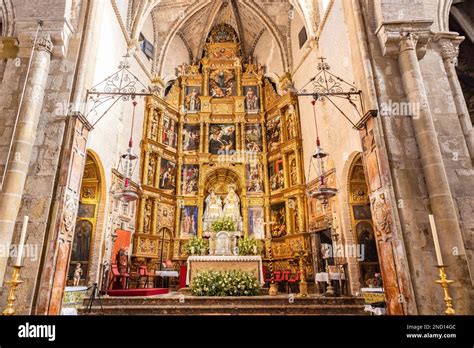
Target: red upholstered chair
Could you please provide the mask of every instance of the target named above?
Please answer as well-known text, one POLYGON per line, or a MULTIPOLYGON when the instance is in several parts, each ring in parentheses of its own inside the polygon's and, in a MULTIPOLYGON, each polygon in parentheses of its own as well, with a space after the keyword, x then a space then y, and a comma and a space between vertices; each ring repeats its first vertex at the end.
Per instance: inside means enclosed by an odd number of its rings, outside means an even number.
POLYGON ((184 264, 180 266, 179 281, 179 288, 185 288, 186 286, 187 268, 188 267, 184 264))
MULTIPOLYGON (((296 275, 297 276, 291 277, 288 281, 288 293, 290 292, 290 288, 293 292, 293 286, 294 286, 300 282, 301 278, 301 273, 299 270, 296 275)), ((296 290, 295 292, 297 292, 296 290)))
POLYGON ((122 289, 126 289, 130 276, 129 273, 123 272, 125 273, 120 273, 117 264, 112 264, 111 267, 111 273, 112 277, 110 281, 109 288, 116 282, 119 281, 121 284, 122 289))
POLYGON ((152 279, 153 279, 153 283, 154 285, 154 280, 156 276, 155 272, 153 271, 149 271, 146 266, 140 266, 139 268, 139 272, 140 278, 145 278, 145 282, 144 287, 148 287, 149 280, 152 279))
POLYGON ((287 291, 288 289, 288 282, 290 278, 291 272, 291 270, 284 270, 282 273, 282 282, 281 280, 282 287, 286 287, 287 291))

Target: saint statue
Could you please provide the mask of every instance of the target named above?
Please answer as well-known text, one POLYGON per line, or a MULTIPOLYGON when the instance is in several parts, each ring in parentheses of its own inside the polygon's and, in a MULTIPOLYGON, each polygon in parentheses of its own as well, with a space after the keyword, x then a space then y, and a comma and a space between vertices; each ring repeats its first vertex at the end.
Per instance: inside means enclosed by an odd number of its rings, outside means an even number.
POLYGON ((207 221, 212 222, 217 219, 221 218, 223 214, 222 209, 222 201, 220 197, 216 195, 213 189, 211 189, 209 195, 206 199, 206 208, 204 214, 204 220, 207 221))
POLYGON ((233 185, 229 185, 229 192, 224 200, 224 206, 223 213, 224 217, 228 217, 233 219, 235 221, 239 221, 242 219, 240 211, 240 200, 238 196, 235 191, 235 187, 233 185))

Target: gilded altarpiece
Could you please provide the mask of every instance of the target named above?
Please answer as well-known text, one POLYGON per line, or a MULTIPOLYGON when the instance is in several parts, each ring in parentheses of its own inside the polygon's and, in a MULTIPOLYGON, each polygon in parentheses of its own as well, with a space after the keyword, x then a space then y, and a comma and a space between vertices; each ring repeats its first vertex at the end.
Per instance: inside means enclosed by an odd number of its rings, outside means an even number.
POLYGON ((221 23, 212 29, 206 44, 204 59, 192 65, 186 64, 178 68, 179 76, 164 98, 153 96, 148 99, 142 144, 141 173, 144 194, 140 200, 134 256, 142 261, 155 262, 166 257, 178 262, 187 258, 182 249, 189 238, 195 236, 203 239, 203 219, 208 195, 212 191, 223 200, 231 186, 239 196, 242 221, 242 235, 260 239, 271 235, 275 262, 286 268, 292 268, 290 262, 295 251, 302 248, 310 251, 310 240, 307 231, 307 214, 302 156, 302 142, 297 97, 289 92, 282 96, 276 93, 274 86, 264 75, 264 67, 251 61, 243 61, 237 36, 230 26, 221 23), (172 242, 169 250, 161 245, 163 227, 170 229, 172 242))

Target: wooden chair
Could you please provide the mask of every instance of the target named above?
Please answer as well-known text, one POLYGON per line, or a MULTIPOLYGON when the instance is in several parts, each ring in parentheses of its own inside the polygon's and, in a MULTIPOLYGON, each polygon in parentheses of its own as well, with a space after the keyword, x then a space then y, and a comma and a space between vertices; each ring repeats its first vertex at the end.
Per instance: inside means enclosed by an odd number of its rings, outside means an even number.
MULTIPOLYGON (((295 277, 291 277, 288 281, 288 292, 289 294, 290 290, 294 291, 293 286, 299 283, 301 279, 301 273, 302 272, 298 271, 295 277)), ((295 292, 297 292, 296 290, 295 292)))
POLYGON ((113 283, 118 281, 121 283, 122 289, 126 289, 130 278, 130 274, 126 272, 120 273, 117 264, 112 264, 111 267, 111 273, 112 277, 110 281, 109 288, 114 285, 113 284, 113 283))

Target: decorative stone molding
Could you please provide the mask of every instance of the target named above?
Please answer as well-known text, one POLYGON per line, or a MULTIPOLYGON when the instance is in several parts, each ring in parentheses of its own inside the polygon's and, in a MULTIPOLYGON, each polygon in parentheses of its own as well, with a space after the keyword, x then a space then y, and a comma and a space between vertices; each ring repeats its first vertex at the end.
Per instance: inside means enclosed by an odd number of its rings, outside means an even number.
POLYGON ((456 66, 458 61, 459 49, 460 44, 464 41, 465 37, 461 36, 455 32, 440 32, 434 34, 433 41, 438 43, 441 56, 443 60, 447 60, 456 66))
POLYGON ((432 21, 422 20, 415 20, 411 21, 391 21, 383 22, 377 29, 375 33, 377 36, 382 49, 383 55, 392 58, 397 58, 402 50, 410 48, 416 49, 418 59, 422 59, 426 52, 426 48, 431 36, 430 28, 433 23, 432 21))

